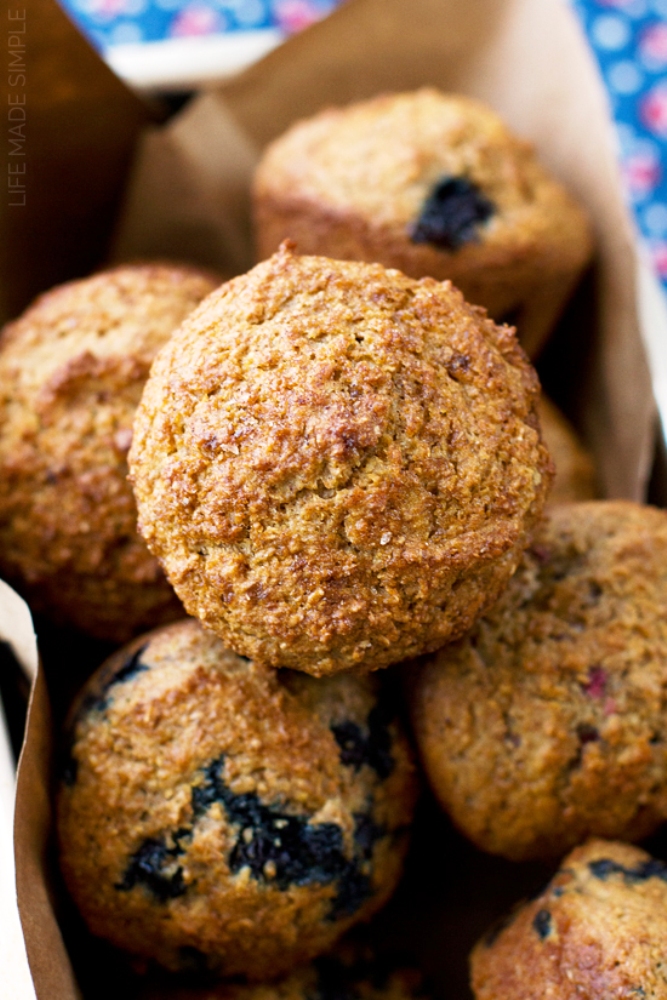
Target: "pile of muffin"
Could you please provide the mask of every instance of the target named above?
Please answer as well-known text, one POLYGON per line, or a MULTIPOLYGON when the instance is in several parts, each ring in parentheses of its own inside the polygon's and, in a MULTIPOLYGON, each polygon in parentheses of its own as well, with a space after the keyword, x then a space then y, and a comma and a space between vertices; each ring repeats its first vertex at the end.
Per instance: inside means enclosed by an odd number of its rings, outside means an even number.
POLYGON ((361 947, 340 939, 383 907, 399 882, 418 791, 417 755, 434 794, 460 830, 482 849, 510 859, 568 857, 544 891, 480 941, 470 959, 477 998, 666 996, 667 866, 623 842, 644 838, 667 817, 667 513, 633 503, 596 501, 593 465, 561 415, 540 397, 537 376, 508 319, 535 356, 591 255, 590 227, 581 209, 491 111, 473 100, 425 90, 374 99, 297 124, 266 151, 253 188, 259 265, 219 287, 214 275, 172 264, 126 265, 56 289, 39 299, 0 337, 0 570, 43 614, 123 646, 90 678, 69 712, 57 804, 60 862, 67 888, 93 935, 200 986, 146 987, 145 997, 403 999, 416 995, 417 979, 406 969, 378 974, 361 947), (554 469, 544 437, 556 456, 556 488, 544 513, 554 469))

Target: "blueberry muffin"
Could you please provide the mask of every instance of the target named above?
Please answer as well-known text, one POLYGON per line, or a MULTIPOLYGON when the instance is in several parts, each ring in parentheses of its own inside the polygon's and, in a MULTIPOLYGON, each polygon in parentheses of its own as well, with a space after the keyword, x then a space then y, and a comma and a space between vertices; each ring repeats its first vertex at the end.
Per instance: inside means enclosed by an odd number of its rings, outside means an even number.
POLYGON ((438 798, 462 831, 481 848, 514 859, 557 856, 589 835, 631 840, 643 838, 667 816, 667 512, 628 502, 595 501, 551 508, 502 598, 465 639, 424 660, 411 692, 414 728, 428 778, 438 798))
POLYGON ((92 933, 173 971, 195 971, 260 980, 283 975, 328 949, 351 925, 369 918, 390 896, 400 875, 416 794, 416 777, 410 748, 396 717, 393 697, 377 676, 344 675, 319 681, 295 672, 278 672, 235 655, 191 619, 149 633, 113 656, 91 680, 76 706, 59 788, 57 816, 61 866, 67 886, 92 933))
POLYGON ((19 319, 5 327, 0 336, 0 573, 26 594, 34 607, 101 638, 123 641, 141 629, 182 616, 182 607, 136 530, 136 508, 127 477, 127 452, 131 441, 132 421, 153 357, 188 313, 216 286, 210 275, 188 268, 164 265, 125 266, 61 286, 40 297, 19 319))
POLYGON ((585 998, 664 1000, 667 996, 667 965, 665 961, 665 942, 667 938, 667 866, 639 849, 620 843, 593 840, 573 851, 541 895, 525 905, 494 929, 477 945, 471 956, 472 987, 476 1000, 532 1000, 539 995, 554 1000, 581 1000, 585 998))
POLYGON ((588 218, 561 185, 539 164, 530 145, 514 137, 495 113, 477 100, 426 88, 410 93, 384 95, 339 109, 329 109, 293 126, 267 149, 254 177, 254 206, 257 246, 260 259, 275 251, 282 238, 294 238, 301 252, 323 254, 332 258, 377 261, 417 278, 451 279, 469 301, 487 308, 497 321, 511 314, 518 325, 520 337, 530 354, 536 354, 592 253, 588 218))
POLYGON ((142 989, 137 1000, 413 1000, 417 997, 425 997, 423 978, 417 969, 388 964, 383 958, 379 962, 368 951, 346 943, 334 951, 300 967, 283 979, 269 983, 241 983, 219 982, 200 987, 176 985, 165 979, 153 982, 142 989))
POLYGON ((509 327, 498 327, 446 282, 416 281, 377 265, 295 256, 286 245, 275 257, 226 284, 194 313, 156 359, 137 416, 130 462, 143 535, 187 609, 239 653, 320 676, 351 668, 377 668, 435 648, 464 633, 510 577, 546 497, 551 471, 535 411, 539 383, 509 327))
POLYGON ((541 396, 538 406, 538 410, 543 437, 554 462, 555 475, 548 501, 551 504, 595 499, 597 495, 595 466, 591 456, 578 437, 573 427, 556 406, 547 397, 541 396))

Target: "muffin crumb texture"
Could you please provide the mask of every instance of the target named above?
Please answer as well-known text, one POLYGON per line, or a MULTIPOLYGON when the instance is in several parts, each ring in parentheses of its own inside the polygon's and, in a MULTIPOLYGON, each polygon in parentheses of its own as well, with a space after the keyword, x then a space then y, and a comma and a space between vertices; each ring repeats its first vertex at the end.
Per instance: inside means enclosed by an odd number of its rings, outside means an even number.
POLYGON ((411 689, 414 729, 425 769, 435 793, 461 830, 483 849, 515 859, 557 856, 591 835, 638 840, 653 832, 667 814, 667 511, 623 501, 598 501, 551 508, 504 594, 465 639, 441 650, 422 664, 411 689))
POLYGON ((130 461, 142 532, 187 609, 238 652, 274 665, 324 675, 351 668, 377 668, 435 648, 463 634, 508 581, 543 505, 552 471, 535 412, 539 383, 509 327, 497 327, 482 311, 469 306, 448 282, 416 281, 377 265, 296 256, 286 245, 275 257, 222 287, 188 321, 157 357, 138 412, 130 461))
POLYGON ((95 636, 121 642, 143 629, 182 616, 182 608, 153 556, 148 552, 136 529, 136 508, 127 477, 127 453, 131 443, 133 418, 153 357, 185 317, 216 285, 207 273, 180 266, 151 264, 123 266, 63 285, 40 297, 19 319, 5 327, 0 337, 0 572, 28 597, 33 608, 95 636))
POLYGON ((61 865, 68 888, 92 932, 172 971, 272 980, 330 948, 349 927, 368 918, 388 899, 400 876, 416 794, 414 766, 410 749, 398 721, 393 693, 378 677, 345 675, 319 680, 288 671, 279 673, 235 655, 193 621, 187 620, 149 634, 115 655, 87 685, 74 712, 68 744, 61 767, 58 812, 61 865))
POLYGON ((667 995, 667 970, 664 943, 667 938, 667 866, 641 850, 621 843, 593 839, 567 856, 551 882, 537 899, 522 906, 479 942, 471 956, 472 987, 476 1000, 533 1000, 538 994, 557 1000, 588 998, 641 998, 647 1000, 663 1000, 667 995))
POLYGON ((475 99, 425 88, 412 92, 382 95, 341 108, 331 108, 293 125, 267 148, 255 174, 253 196, 258 256, 267 258, 286 237, 295 240, 302 253, 326 255, 330 258, 379 262, 416 278, 450 279, 469 301, 486 308, 497 321, 514 314, 522 342, 534 357, 548 335, 593 251, 588 217, 559 182, 538 161, 531 145, 515 137, 493 110, 475 99))

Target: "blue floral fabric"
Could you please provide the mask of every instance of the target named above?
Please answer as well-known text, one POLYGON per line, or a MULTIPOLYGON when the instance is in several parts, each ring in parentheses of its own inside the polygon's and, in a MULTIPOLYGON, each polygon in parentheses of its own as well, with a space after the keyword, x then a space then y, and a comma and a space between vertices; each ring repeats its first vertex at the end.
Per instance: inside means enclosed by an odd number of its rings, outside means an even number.
POLYGON ((158 41, 163 39, 200 36, 239 31, 255 31, 265 29, 276 29, 285 36, 301 30, 329 13, 342 0, 61 0, 62 4, 79 24, 96 46, 103 51, 115 45, 158 41))
MULTIPOLYGON (((651 253, 659 276, 667 289, 667 0, 572 0, 598 61, 610 97, 618 136, 619 152, 627 193, 635 212, 637 222, 651 253)), ((343 0, 60 0, 76 21, 102 51, 119 44, 149 42, 168 38, 189 37, 240 31, 272 29, 286 36, 301 30, 328 13, 343 0)))
POLYGON ((667 289, 667 0, 573 0, 594 51, 610 97, 618 137, 619 153, 627 195, 633 206, 638 226, 646 241, 663 286, 667 289))

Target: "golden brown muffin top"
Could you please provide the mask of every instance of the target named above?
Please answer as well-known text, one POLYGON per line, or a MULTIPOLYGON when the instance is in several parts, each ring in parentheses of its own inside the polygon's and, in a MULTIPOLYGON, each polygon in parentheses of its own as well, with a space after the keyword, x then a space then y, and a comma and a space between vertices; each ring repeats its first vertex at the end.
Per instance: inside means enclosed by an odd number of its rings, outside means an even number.
POLYGON ((139 627, 175 616, 179 607, 158 566, 136 532, 136 509, 127 478, 126 454, 130 446, 133 416, 153 357, 189 312, 216 286, 211 276, 200 271, 175 265, 143 264, 123 266, 61 286, 41 296, 20 318, 3 329, 0 344, 0 568, 48 608, 101 636, 123 640, 139 627))
POLYGON ((188 609, 236 649, 275 664, 324 673, 359 665, 378 667, 439 645, 471 624, 462 607, 448 617, 446 602, 457 579, 498 566, 501 579, 484 582, 481 593, 466 592, 465 604, 475 611, 494 596, 513 568, 526 533, 542 507, 551 470, 534 411, 538 380, 510 328, 496 326, 483 312, 468 305, 449 282, 416 281, 381 266, 296 256, 285 246, 274 257, 225 285, 194 313, 156 359, 136 419, 131 465, 143 534, 188 609))
POLYGON ((539 995, 553 1000, 573 1000, 607 998, 662 1000, 667 996, 667 969, 665 963, 665 942, 667 938, 667 866, 640 849, 623 844, 594 839, 565 857, 557 874, 538 898, 526 904, 478 943, 471 956, 472 985, 476 1000, 532 1000, 539 995))
POLYGON ((457 824, 482 848, 515 859, 558 855, 590 834, 637 839, 650 833, 667 814, 667 511, 623 501, 598 501, 551 508, 502 597, 467 637, 424 662, 412 693, 415 731, 431 783, 457 824))
POLYGON ((284 974, 328 948, 353 923, 366 918, 384 902, 398 881, 416 795, 414 763, 390 690, 380 688, 380 678, 345 675, 317 681, 305 675, 274 671, 237 656, 190 619, 145 635, 113 656, 88 683, 73 710, 71 737, 57 804, 61 863, 68 887, 93 933, 178 972, 187 969, 195 956, 209 971, 261 980, 284 974))
MULTIPOLYGON (((528 249, 547 232, 555 248, 561 236, 566 245, 570 243, 573 220, 581 238, 584 259, 588 255, 590 242, 585 215, 563 188, 538 162, 530 144, 515 137, 496 113, 480 101, 463 95, 444 94, 430 87, 411 92, 383 95, 342 108, 331 108, 294 125, 268 147, 257 170, 254 185, 255 197, 259 199, 281 193, 283 198, 312 202, 342 216, 354 209, 380 229, 405 231, 414 226, 435 186, 445 178, 464 178, 491 203, 492 213, 483 224, 484 243, 505 256, 511 246, 528 249)), ((474 238, 465 252, 475 253, 474 238)), ((456 240, 449 250, 459 250, 456 240)))
POLYGON ((141 368, 144 377, 157 351, 189 312, 215 287, 214 278, 201 270, 180 265, 146 263, 124 265, 61 285, 40 296, 21 317, 4 328, 0 341, 2 371, 14 379, 13 405, 29 400, 42 408, 58 396, 76 390, 77 381, 94 370, 120 369, 122 360, 127 368, 141 368), (30 363, 24 364, 28 355, 30 363))

